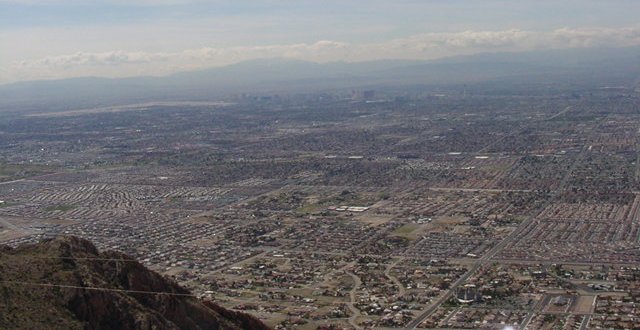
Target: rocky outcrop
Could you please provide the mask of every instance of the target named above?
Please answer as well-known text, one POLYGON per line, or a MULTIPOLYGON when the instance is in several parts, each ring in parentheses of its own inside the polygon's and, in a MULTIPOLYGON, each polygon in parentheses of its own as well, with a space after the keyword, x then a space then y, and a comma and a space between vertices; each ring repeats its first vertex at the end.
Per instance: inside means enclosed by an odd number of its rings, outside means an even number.
POLYGON ((145 267, 126 255, 115 252, 100 252, 88 241, 74 237, 63 237, 37 244, 19 247, 14 250, 3 246, 0 250, 0 328, 21 329, 269 329, 262 322, 247 314, 228 310, 209 301, 203 302, 190 295, 189 291, 145 267))

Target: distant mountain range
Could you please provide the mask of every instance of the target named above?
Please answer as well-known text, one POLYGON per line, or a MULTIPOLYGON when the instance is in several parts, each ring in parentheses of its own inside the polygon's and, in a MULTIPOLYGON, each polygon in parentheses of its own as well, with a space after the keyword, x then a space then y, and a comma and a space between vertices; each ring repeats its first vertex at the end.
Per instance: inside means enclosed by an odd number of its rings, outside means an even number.
POLYGON ((429 61, 387 60, 354 63, 338 62, 320 64, 311 62, 283 59, 269 59, 248 61, 223 67, 178 73, 162 77, 138 77, 113 79, 92 77, 57 80, 20 82, 0 86, 0 109, 50 107, 56 110, 90 106, 101 106, 145 101, 182 100, 212 100, 229 94, 252 93, 280 93, 321 91, 351 88, 373 88, 385 86, 440 86, 460 84, 494 83, 509 85, 553 84, 594 86, 637 83, 640 76, 640 47, 622 48, 587 48, 510 53, 489 53, 453 57, 429 61))

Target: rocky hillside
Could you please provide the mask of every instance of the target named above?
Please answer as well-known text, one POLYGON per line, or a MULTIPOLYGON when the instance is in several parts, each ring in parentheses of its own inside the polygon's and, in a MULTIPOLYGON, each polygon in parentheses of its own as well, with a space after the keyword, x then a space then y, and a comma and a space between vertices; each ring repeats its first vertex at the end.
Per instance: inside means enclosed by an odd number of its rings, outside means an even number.
POLYGON ((203 302, 191 296, 189 292, 175 283, 150 270, 124 254, 113 252, 100 252, 88 241, 73 237, 63 237, 33 245, 24 246, 14 249, 0 245, 0 329, 269 329, 262 322, 246 314, 227 310, 211 302, 203 302))

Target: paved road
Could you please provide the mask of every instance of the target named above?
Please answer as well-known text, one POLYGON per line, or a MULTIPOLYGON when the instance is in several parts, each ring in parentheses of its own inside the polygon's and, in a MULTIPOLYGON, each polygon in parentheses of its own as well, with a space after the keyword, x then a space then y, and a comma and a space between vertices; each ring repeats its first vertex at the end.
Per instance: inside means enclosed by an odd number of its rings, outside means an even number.
POLYGON ((350 301, 347 305, 350 310, 352 314, 348 321, 350 325, 357 329, 362 329, 356 322, 357 318, 361 315, 359 310, 355 307, 356 297, 356 292, 362 283, 359 277, 351 272, 346 273, 351 276, 354 281, 354 285, 352 289, 349 293, 350 301))
POLYGON ((586 315, 581 324, 579 330, 584 330, 588 329, 588 327, 590 320, 592 316, 590 315, 586 315))
POLYGON ((540 299, 542 300, 538 300, 536 304, 531 308, 525 317, 520 326, 520 328, 524 330, 528 325, 533 318, 536 312, 541 309, 544 304, 545 303, 543 303, 545 299, 540 299))
POLYGON ((13 183, 25 181, 25 179, 17 179, 19 180, 14 180, 10 181, 0 182, 0 185, 10 184, 13 183))
MULTIPOLYGON (((430 315, 443 303, 453 296, 453 294, 458 287, 462 284, 483 265, 487 263, 506 246, 514 240, 521 230, 525 228, 535 217, 540 212, 535 212, 534 214, 520 224, 515 230, 511 232, 509 236, 496 245, 487 253, 483 257, 478 259, 468 271, 452 284, 447 292, 438 298, 425 310, 405 327, 408 329, 414 329, 430 315)), ((547 207, 550 203, 551 197, 540 209, 540 211, 547 207)))
POLYGON ((454 191, 473 192, 494 192, 498 193, 503 192, 531 192, 534 190, 518 189, 502 189, 480 188, 465 188, 445 187, 430 187, 429 190, 438 191, 451 191, 456 192, 454 191))
POLYGON ((554 115, 548 118, 547 120, 551 120, 556 118, 568 112, 572 109, 573 109, 573 106, 567 106, 566 108, 554 115))
POLYGON ((384 272, 384 275, 390 280, 398 287, 398 292, 397 297, 399 297, 404 296, 405 292, 405 290, 404 286, 396 277, 391 275, 390 273, 393 267, 397 266, 396 265, 404 260, 404 258, 398 258, 397 260, 392 263, 388 264, 384 272))
MULTIPOLYGON (((565 173, 561 181, 555 190, 539 208, 523 221, 519 225, 516 229, 511 232, 506 238, 496 245, 487 253, 482 257, 478 259, 468 271, 452 284, 447 292, 439 297, 426 309, 406 326, 407 329, 414 329, 436 310, 443 303, 453 296, 456 289, 461 285, 483 265, 489 262, 496 255, 517 238, 521 231, 527 227, 535 219, 538 214, 551 205, 555 198, 563 189, 570 178, 572 172, 580 162, 586 153, 588 146, 585 145, 570 167, 565 173)), ((570 106, 558 114, 550 118, 552 118, 569 110, 570 106)))
POLYGON ((609 262, 601 261, 593 262, 581 261, 577 261, 573 262, 564 260, 557 260, 553 259, 549 260, 525 260, 511 259, 495 258, 491 260, 494 262, 509 264, 530 265, 557 264, 579 266, 588 266, 597 263, 597 265, 612 266, 619 266, 634 267, 639 265, 637 263, 625 262, 609 262))

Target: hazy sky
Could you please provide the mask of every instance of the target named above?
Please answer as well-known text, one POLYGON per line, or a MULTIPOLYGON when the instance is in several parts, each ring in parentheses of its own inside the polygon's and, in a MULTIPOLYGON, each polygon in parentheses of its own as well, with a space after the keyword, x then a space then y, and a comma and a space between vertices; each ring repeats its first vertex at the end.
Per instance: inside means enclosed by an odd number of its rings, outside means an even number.
POLYGON ((62 78, 78 76, 108 76, 160 75, 178 71, 217 66, 258 58, 285 57, 322 62, 331 61, 358 61, 393 58, 422 59, 490 51, 508 51, 551 48, 640 45, 639 0, 386 0, 101 0, 0 0, 0 83, 47 78, 62 78))

